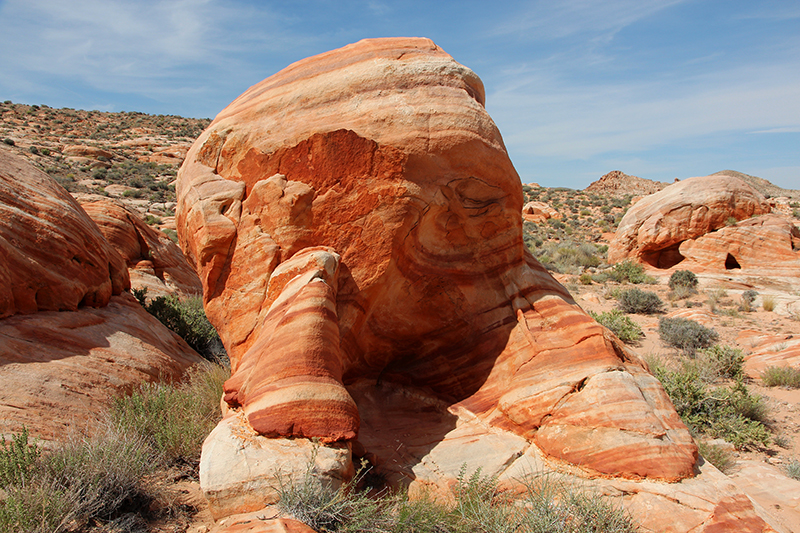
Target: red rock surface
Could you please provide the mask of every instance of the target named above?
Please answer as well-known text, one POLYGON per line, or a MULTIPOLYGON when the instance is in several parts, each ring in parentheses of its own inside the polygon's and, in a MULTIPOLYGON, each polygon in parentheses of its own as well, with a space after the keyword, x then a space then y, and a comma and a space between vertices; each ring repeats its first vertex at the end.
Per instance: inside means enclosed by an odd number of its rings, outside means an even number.
POLYGON ((769 213, 771 209, 765 198, 748 184, 738 178, 722 175, 692 178, 673 184, 657 193, 644 198, 631 207, 624 216, 609 247, 608 259, 611 264, 630 258, 663 269, 674 267, 682 260, 679 249, 685 241, 696 239, 710 232, 724 228, 730 219, 741 221, 757 215, 769 213))
POLYGON ((769 367, 787 367, 800 368, 800 335, 782 334, 769 334, 753 330, 742 330, 735 341, 745 350, 745 370, 749 377, 756 379, 760 378, 763 371, 769 367))
POLYGON ((80 306, 105 307, 112 295, 119 294, 130 286, 127 270, 121 257, 105 240, 95 224, 67 191, 46 175, 22 159, 0 150, 0 268, 0 318, 19 313, 27 314, 42 311, 75 310, 80 306))
POLYGON ((146 380, 175 379, 189 366, 203 361, 187 344, 150 315, 125 290, 129 282, 124 260, 105 239, 95 224, 71 196, 54 181, 18 158, 0 151, 0 315, 0 400, 0 433, 18 432, 25 426, 36 436, 46 439, 64 439, 71 429, 79 430, 95 421, 112 397, 146 380))
MULTIPOLYGON (((242 412, 259 435, 352 443, 356 454, 373 458, 377 469, 390 469, 398 457, 380 453, 391 446, 401 454, 407 445, 416 451, 405 455, 413 472, 455 430, 455 442, 469 445, 474 462, 488 461, 481 452, 496 443, 500 451, 489 454, 501 472, 526 450, 541 449, 547 458, 590 475, 675 481, 694 476, 697 448, 657 380, 647 372, 646 365, 589 317, 527 251, 522 242, 522 190, 499 133, 485 109, 483 87, 478 77, 426 39, 371 39, 298 62, 254 86, 223 110, 190 150, 178 176, 177 226, 187 255, 193 260, 203 283, 207 314, 219 331, 232 361, 233 376, 225 385, 227 405, 242 412)), ((430 469, 438 476, 455 480, 451 454, 444 452, 430 469)), ((215 454, 204 454, 203 462, 216 462, 215 454)))
POLYGON ((27 315, 17 315, 0 320, 0 434, 19 432, 25 425, 36 437, 48 440, 64 440, 72 431, 79 432, 95 424, 100 413, 104 412, 112 398, 143 382, 178 379, 189 366, 202 362, 201 358, 179 337, 167 329, 147 312, 128 294, 112 297, 108 305, 100 308, 85 308, 71 312, 43 312, 27 315))
POLYGON ((122 205, 111 200, 101 200, 82 204, 83 208, 96 224, 105 238, 120 254, 126 262, 131 280, 131 285, 135 288, 147 288, 149 297, 171 294, 196 295, 202 293, 202 286, 197 275, 177 245, 164 233, 148 226, 138 215, 122 205))

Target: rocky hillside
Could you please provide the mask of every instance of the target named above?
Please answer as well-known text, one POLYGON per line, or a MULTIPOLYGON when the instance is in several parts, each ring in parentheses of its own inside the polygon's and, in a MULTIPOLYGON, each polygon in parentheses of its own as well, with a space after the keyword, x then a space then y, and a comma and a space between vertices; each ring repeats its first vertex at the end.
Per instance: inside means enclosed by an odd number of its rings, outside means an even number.
POLYGON ((0 138, 3 148, 24 157, 57 181, 81 201, 89 200, 88 194, 118 198, 150 222, 170 230, 174 228, 170 218, 173 214, 175 197, 173 181, 191 143, 210 122, 206 119, 194 119, 168 115, 148 115, 137 112, 106 112, 51 108, 45 105, 16 104, 7 100, 0 105, 0 138))
POLYGON ((669 184, 667 183, 654 181, 626 174, 618 170, 614 170, 606 174, 588 186, 585 190, 588 192, 603 194, 616 197, 628 195, 637 196, 642 196, 652 194, 661 190, 669 184))
POLYGON ((722 175, 736 177, 746 182, 767 198, 786 197, 793 199, 800 199, 800 190, 786 189, 777 186, 765 179, 759 177, 753 176, 732 170, 723 170, 711 175, 713 176, 722 175))

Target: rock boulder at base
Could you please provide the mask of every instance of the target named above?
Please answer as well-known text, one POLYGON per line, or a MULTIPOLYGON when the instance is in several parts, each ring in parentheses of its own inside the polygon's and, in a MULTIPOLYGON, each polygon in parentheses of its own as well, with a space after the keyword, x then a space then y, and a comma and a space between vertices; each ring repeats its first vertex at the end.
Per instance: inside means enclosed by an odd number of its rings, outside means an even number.
POLYGON ((730 176, 716 175, 712 176, 690 178, 671 185, 658 193, 645 197, 630 208, 621 221, 608 250, 608 261, 613 264, 628 258, 648 264, 654 268, 666 269, 677 265, 683 258, 678 249, 684 241, 698 238, 710 232, 723 228, 732 221, 739 221, 770 212, 769 204, 764 197, 744 181, 730 176))
POLYGON ((187 367, 203 361, 187 344, 144 310, 132 296, 124 291, 129 284, 125 262, 105 239, 96 225, 66 191, 50 178, 19 158, 0 151, 0 314, 0 378, 0 434, 18 432, 25 426, 37 437, 49 440, 64 439, 72 429, 79 431, 93 424, 113 396, 129 390, 143 381, 178 379, 187 367))
POLYGON ((523 219, 530 222, 540 223, 552 218, 554 219, 558 219, 562 218, 560 213, 552 207, 542 202, 531 201, 525 204, 522 211, 523 219))
POLYGON ((164 233, 148 226, 140 217, 129 209, 112 200, 100 200, 82 204, 83 208, 96 224, 107 241, 121 254, 127 266, 133 288, 147 288, 149 298, 169 294, 196 295, 202 293, 202 286, 197 275, 177 245, 164 233))
MULTIPOLYGON (((658 381, 649 373, 645 364, 587 315, 526 249, 522 241, 522 187, 499 133, 484 107, 484 88, 479 78, 427 39, 370 39, 298 62, 254 86, 223 110, 190 149, 178 177, 177 225, 186 255, 193 261, 203 284, 206 310, 230 354, 233 375, 225 386, 225 403, 261 440, 314 440, 328 447, 350 446, 356 459, 365 458, 392 483, 443 488, 455 482, 463 463, 502 474, 528 454, 587 476, 681 487, 697 473, 697 448, 658 381)), ((719 523, 716 505, 740 496, 720 491, 695 517, 708 529, 719 523)), ((231 496, 270 475, 269 463, 242 471, 238 490, 226 485, 231 496)), ((752 507, 741 503, 746 515, 761 524, 752 507)), ((216 494, 218 508, 237 506, 216 494)), ((200 464, 214 463, 214 453, 204 453, 200 464)), ((203 487, 208 491, 219 482, 207 476, 203 487)), ((221 446, 221 429, 208 446, 221 446)))

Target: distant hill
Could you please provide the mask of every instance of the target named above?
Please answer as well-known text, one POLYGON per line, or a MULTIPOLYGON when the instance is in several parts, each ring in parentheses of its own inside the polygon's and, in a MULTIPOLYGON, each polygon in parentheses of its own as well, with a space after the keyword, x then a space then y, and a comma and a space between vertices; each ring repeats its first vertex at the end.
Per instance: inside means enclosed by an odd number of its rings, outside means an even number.
POLYGON ((627 195, 640 196, 652 194, 661 190, 670 184, 667 183, 654 181, 634 176, 629 175, 617 170, 608 173, 589 185, 585 190, 591 192, 614 196, 623 196, 627 195))
POLYGON ((796 199, 800 199, 800 190, 786 189, 777 186, 765 179, 758 177, 731 170, 722 170, 711 175, 725 175, 738 178, 748 183, 766 197, 787 197, 796 199))

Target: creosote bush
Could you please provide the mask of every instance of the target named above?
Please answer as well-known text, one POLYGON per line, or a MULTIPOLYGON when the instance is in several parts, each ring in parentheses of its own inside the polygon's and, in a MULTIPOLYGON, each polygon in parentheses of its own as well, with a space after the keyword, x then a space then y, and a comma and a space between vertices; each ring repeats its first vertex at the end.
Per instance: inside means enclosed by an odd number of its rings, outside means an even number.
POLYGON ((644 336, 640 327, 621 311, 616 309, 601 313, 588 312, 596 321, 610 330, 622 341, 628 343, 632 343, 637 341, 644 336))
POLYGON ((651 314, 664 312, 665 306, 664 302, 654 293, 636 288, 632 288, 620 292, 617 298, 619 308, 626 313, 647 314, 651 314))
POLYGON ((674 290, 678 287, 688 288, 694 291, 698 284, 698 280, 696 276, 693 272, 686 270, 678 270, 671 275, 668 284, 670 289, 674 290))
POLYGON ((668 367, 660 361, 652 359, 647 361, 653 374, 660 380, 682 420, 693 432, 713 438, 722 438, 738 448, 751 448, 770 445, 771 439, 770 432, 764 424, 767 414, 767 408, 761 397, 751 393, 741 380, 736 381, 734 385, 729 387, 712 387, 701 378, 696 365, 685 362, 674 368, 668 367))
POLYGON ((391 533, 466 533, 483 532, 504 533, 633 532, 636 528, 625 512, 614 506, 601 496, 584 490, 552 474, 544 473, 530 474, 524 482, 526 489, 523 494, 513 496, 498 489, 496 479, 481 475, 480 469, 468 476, 463 466, 449 503, 426 493, 410 501, 405 494, 385 492, 374 498, 355 489, 360 478, 338 489, 322 485, 308 476, 297 485, 282 485, 279 489, 281 509, 319 531, 343 533, 358 532, 391 533))
POLYGON ((659 319, 659 327, 658 331, 662 341, 680 350, 685 354, 693 357, 699 348, 707 348, 711 346, 718 340, 719 336, 713 329, 707 328, 696 322, 691 320, 680 318, 669 318, 663 317, 659 319))
POLYGON ((652 284, 657 283, 655 279, 645 274, 643 266, 630 260, 626 260, 614 265, 610 276, 612 280, 620 283, 627 282, 634 284, 652 284))

